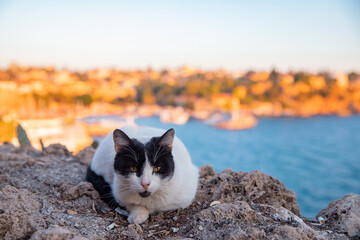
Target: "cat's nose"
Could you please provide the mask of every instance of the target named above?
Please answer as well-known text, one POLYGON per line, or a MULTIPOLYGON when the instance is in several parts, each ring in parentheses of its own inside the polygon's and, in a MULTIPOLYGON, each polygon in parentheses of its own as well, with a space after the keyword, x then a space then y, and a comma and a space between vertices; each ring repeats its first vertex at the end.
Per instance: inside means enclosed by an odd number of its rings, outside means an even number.
POLYGON ((151 183, 146 183, 142 182, 141 184, 144 189, 147 190, 150 184, 151 183))

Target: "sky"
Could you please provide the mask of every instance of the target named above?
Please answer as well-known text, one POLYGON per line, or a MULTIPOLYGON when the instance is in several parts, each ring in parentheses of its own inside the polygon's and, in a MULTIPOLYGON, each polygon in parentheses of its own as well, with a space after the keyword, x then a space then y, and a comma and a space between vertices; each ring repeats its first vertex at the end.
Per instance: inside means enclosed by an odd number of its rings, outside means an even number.
POLYGON ((200 1, 174 1, 170 0, 156 1, 134 1, 48 0, 0 0, 0 68, 6 68, 12 61, 22 65, 43 66, 51 65, 61 69, 85 70, 101 67, 113 67, 125 69, 142 69, 150 67, 155 69, 176 68, 185 65, 203 69, 254 70, 268 70, 275 68, 282 71, 295 70, 320 71, 360 71, 360 0, 296 0, 200 1))

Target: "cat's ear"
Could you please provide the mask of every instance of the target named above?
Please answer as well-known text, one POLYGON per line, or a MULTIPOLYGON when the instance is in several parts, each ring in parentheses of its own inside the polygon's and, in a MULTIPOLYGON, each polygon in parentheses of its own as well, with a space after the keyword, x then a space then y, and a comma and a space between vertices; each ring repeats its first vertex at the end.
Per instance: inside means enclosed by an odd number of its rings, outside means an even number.
POLYGON ((173 145, 174 135, 175 137, 175 132, 173 128, 171 128, 162 135, 159 140, 159 144, 168 148, 171 150, 173 145))
POLYGON ((131 140, 122 130, 116 129, 113 133, 114 147, 116 152, 120 152, 121 150, 127 146, 129 146, 132 141, 131 140))

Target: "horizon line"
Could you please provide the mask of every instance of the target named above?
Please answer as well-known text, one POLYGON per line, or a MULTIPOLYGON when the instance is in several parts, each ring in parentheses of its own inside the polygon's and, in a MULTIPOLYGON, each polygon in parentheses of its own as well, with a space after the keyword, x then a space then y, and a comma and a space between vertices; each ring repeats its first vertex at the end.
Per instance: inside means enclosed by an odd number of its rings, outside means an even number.
POLYGON ((14 64, 20 67, 37 68, 42 69, 51 67, 56 71, 86 72, 94 70, 111 70, 134 71, 143 71, 152 70, 157 72, 167 70, 177 70, 188 67, 194 70, 201 71, 213 72, 218 71, 225 71, 231 73, 241 72, 243 73, 252 71, 257 72, 270 72, 274 70, 277 72, 281 73, 302 72, 314 74, 327 73, 360 73, 360 69, 338 70, 326 68, 320 68, 316 70, 310 70, 305 67, 301 67, 287 68, 287 70, 283 70, 283 68, 277 67, 274 65, 265 68, 261 67, 233 68, 229 68, 221 66, 217 67, 206 67, 196 66, 196 64, 179 64, 175 66, 153 66, 150 64, 146 66, 140 67, 126 67, 116 66, 116 64, 107 64, 107 66, 100 66, 100 63, 98 66, 82 67, 70 67, 65 64, 24 64, 17 61, 11 61, 7 64, 0 64, 0 70, 6 70, 10 68, 12 64, 14 64))

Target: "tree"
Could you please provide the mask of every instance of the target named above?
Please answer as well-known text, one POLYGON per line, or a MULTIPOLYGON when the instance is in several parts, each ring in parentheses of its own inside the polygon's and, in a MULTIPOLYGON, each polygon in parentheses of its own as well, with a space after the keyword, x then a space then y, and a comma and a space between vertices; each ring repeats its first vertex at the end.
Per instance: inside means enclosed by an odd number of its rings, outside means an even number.
POLYGON ((156 99, 151 89, 148 88, 144 90, 142 97, 142 103, 145 104, 149 105, 154 104, 156 103, 156 99))
POLYGON ((271 73, 270 71, 269 80, 270 80, 275 84, 277 84, 279 80, 279 74, 276 70, 275 68, 273 69, 272 69, 271 73))

